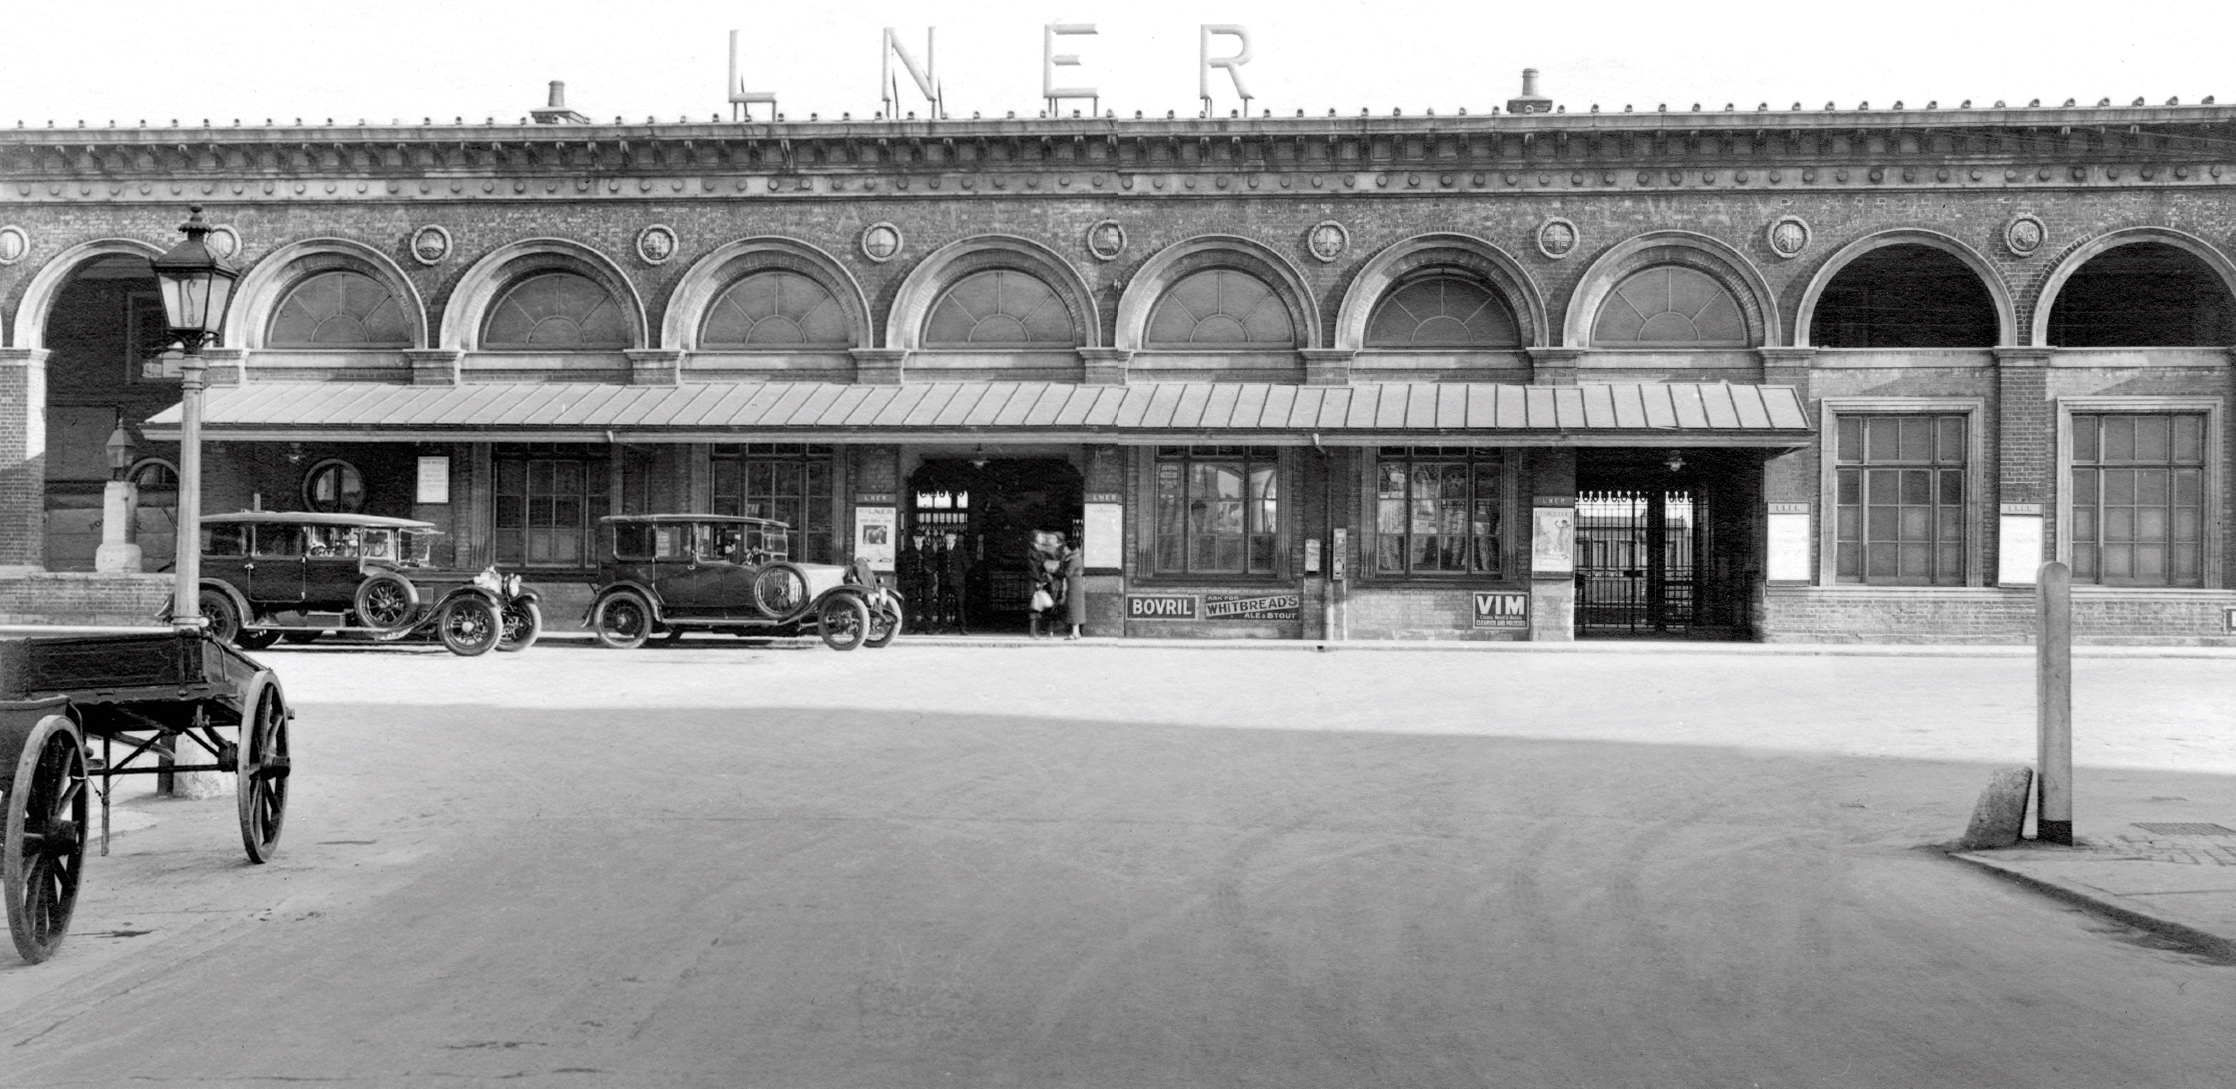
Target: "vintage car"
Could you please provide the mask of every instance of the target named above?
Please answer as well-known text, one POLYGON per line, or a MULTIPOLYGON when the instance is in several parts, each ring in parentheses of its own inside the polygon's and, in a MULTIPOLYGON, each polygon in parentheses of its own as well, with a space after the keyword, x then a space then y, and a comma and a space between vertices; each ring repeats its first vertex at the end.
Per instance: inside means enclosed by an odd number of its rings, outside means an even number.
POLYGON ((604 646, 624 649, 638 647, 655 634, 672 639, 686 632, 725 632, 759 638, 814 634, 836 650, 887 646, 901 630, 902 605, 897 593, 878 584, 866 565, 797 564, 789 559, 790 528, 783 522, 753 517, 700 514, 611 515, 600 520, 600 575, 585 622, 604 646))
POLYGON ((478 571, 441 569, 429 565, 430 544, 439 531, 429 522, 389 517, 311 512, 245 511, 201 518, 200 610, 214 636, 254 651, 283 638, 301 644, 329 634, 355 634, 386 641, 431 634, 453 653, 469 656, 495 649, 515 652, 535 643, 543 625, 536 594, 525 590, 519 575, 504 575, 493 566, 478 571))

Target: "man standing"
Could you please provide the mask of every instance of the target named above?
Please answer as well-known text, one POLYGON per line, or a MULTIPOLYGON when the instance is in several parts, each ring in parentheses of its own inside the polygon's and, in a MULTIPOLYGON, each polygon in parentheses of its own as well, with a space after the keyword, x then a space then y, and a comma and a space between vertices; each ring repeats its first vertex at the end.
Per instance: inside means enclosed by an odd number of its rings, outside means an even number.
POLYGON ((938 565, 940 610, 943 617, 952 615, 957 633, 968 635, 965 607, 965 589, 971 566, 970 558, 957 533, 946 533, 938 565))

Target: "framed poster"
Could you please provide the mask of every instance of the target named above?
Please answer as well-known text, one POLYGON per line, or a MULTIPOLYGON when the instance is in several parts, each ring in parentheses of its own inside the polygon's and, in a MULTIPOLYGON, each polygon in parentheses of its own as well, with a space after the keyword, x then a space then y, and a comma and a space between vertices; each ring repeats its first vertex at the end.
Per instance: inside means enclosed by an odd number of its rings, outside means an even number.
POLYGON ((1568 575, 1574 572, 1574 538, 1575 512, 1573 507, 1533 507, 1531 546, 1531 575, 1568 575))
POLYGON ((415 503, 423 504, 446 504, 450 502, 450 457, 438 456, 418 456, 417 462, 415 503))
POLYGON ((1091 503, 1084 504, 1082 531, 1083 562, 1086 571, 1098 573, 1117 573, 1123 568, 1123 505, 1118 503, 1091 503))
POLYGON ((895 570, 896 558, 897 508, 892 506, 856 506, 855 511, 855 538, 853 554, 855 559, 867 561, 874 571, 889 572, 895 570))

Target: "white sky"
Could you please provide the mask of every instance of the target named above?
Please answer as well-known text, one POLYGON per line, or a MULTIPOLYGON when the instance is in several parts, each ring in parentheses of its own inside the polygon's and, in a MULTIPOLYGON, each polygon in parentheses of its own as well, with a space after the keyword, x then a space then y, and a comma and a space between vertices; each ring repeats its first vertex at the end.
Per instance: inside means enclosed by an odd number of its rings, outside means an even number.
MULTIPOLYGON (((741 65, 753 90, 774 90, 789 118, 878 110, 879 30, 892 25, 920 56, 925 26, 938 27, 936 65, 951 116, 1039 110, 1043 23, 1095 22, 1097 37, 1059 39, 1084 65, 1059 72, 1059 83, 1099 86, 1105 109, 1195 112, 1198 23, 1239 23, 1250 28, 1256 58, 1242 70, 1260 109, 1293 110, 1486 112, 1518 90, 1520 68, 1542 69, 1542 91, 1569 108, 1740 103, 1874 105, 2042 100, 2236 99, 2226 48, 2236 9, 2224 0, 2101 5, 1890 0, 1875 3, 1737 2, 1328 3, 1215 0, 888 2, 653 0, 381 0, 346 4, 252 0, 14 0, 0 25, 0 126, 198 121, 453 119, 515 121, 542 102, 547 80, 566 80, 570 105, 597 120, 723 116, 728 30, 742 29, 741 65), (194 60, 181 60, 179 40, 195 41, 194 60)), ((1215 86, 1220 114, 1237 105, 1223 81, 1215 86)))

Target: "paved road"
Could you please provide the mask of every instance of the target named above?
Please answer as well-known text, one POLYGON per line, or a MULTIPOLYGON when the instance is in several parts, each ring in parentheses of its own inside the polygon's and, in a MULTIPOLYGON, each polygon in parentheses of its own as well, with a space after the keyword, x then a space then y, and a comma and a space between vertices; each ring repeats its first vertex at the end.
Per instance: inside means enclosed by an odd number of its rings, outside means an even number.
MULTIPOLYGON (((1991 765, 2031 755, 2027 659, 1161 649, 1050 644, 1012 648, 907 646, 856 654, 689 644, 627 653, 564 646, 469 661, 415 651, 269 653, 298 704, 296 796, 278 863, 243 865, 228 802, 131 801, 158 820, 95 863, 70 943, 46 966, 0 965, 0 1085, 243 1084, 282 1079, 389 1085, 893 1087, 1106 1087, 2227 1086, 2236 1062, 2236 968, 2204 961, 1961 867, 1919 845, 1954 837, 1991 765)), ((2078 666, 2082 833, 2093 796, 2162 805, 2171 821, 2236 815, 2236 681, 2226 659, 2084 659, 2078 666)))

